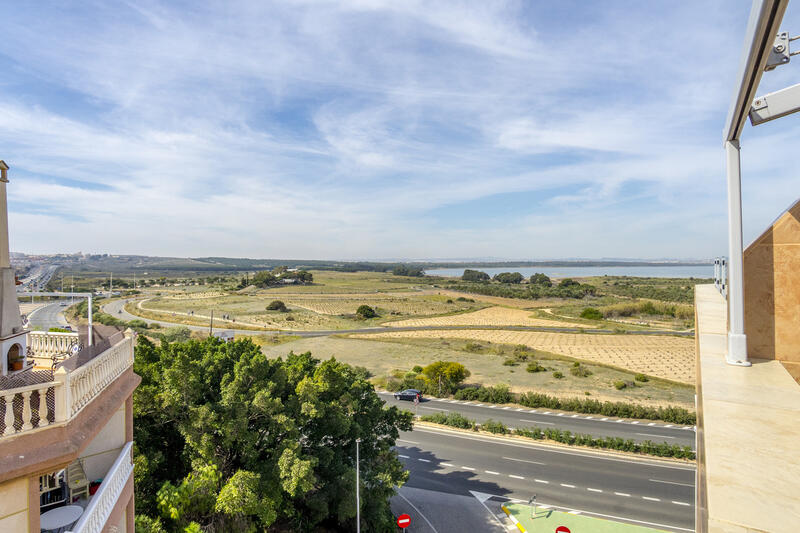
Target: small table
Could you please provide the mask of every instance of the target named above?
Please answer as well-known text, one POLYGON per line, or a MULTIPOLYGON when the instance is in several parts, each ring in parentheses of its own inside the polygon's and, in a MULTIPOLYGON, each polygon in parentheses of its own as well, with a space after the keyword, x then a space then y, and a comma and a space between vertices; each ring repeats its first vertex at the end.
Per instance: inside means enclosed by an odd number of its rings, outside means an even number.
POLYGON ((40 529, 54 531, 58 533, 62 533, 69 526, 70 526, 80 518, 84 511, 83 507, 76 505, 69 505, 53 509, 40 515, 40 529))

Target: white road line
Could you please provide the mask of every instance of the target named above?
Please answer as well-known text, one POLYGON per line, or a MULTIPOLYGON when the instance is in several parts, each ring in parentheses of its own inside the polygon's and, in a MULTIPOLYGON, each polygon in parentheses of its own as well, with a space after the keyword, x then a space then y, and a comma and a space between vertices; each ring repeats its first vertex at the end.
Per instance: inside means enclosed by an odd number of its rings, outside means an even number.
POLYGON ((636 435, 646 436, 658 438, 666 438, 673 439, 677 437, 671 436, 665 436, 653 434, 641 433, 636 433, 636 435))
POLYGON ((671 424, 667 424, 669 425, 663 426, 669 428, 675 427, 671 424))
POLYGON ((619 419, 614 421, 617 423, 621 423, 624 421, 620 419, 619 419))
POLYGON ((568 511, 568 514, 576 515, 580 514, 581 511, 578 511, 574 510, 572 511, 568 511))
POLYGON ((546 480, 534 479, 535 482, 545 484, 549 484, 549 481, 546 480))
POLYGON ((672 501, 673 504, 684 506, 690 506, 691 504, 689 503, 676 501, 672 501))
POLYGON ((398 455, 398 457, 402 458, 407 459, 410 457, 406 455, 398 455))
POLYGON ((587 489, 587 490, 592 492, 601 493, 604 491, 600 489, 588 488, 587 489))
POLYGON ((413 444, 419 444, 419 442, 402 439, 397 439, 397 442, 405 442, 413 444))
POLYGON ((545 412, 543 413, 547 415, 553 414, 549 411, 547 411, 545 412))
POLYGON ((514 475, 510 474, 509 477, 511 478, 523 480, 526 479, 522 476, 514 475))
POLYGON ((479 407, 481 406, 484 406, 484 404, 482 403, 480 403, 478 404, 475 405, 479 407))
POLYGON ((503 456, 502 459, 504 459, 514 461, 523 462, 540 465, 546 465, 546 463, 542 462, 534 461, 530 460, 520 459, 508 457, 503 456))
POLYGON ((431 523, 425 516, 424 514, 420 512, 418 508, 409 500, 398 491, 398 495, 402 497, 425 521, 429 526, 434 533, 438 533, 438 532, 431 523))
POLYGON ((631 495, 627 493, 615 492, 614 493, 615 495, 620 496, 626 497, 630 497, 631 495))
POLYGON ((465 470, 474 471, 475 469, 476 468, 466 466, 462 466, 461 469, 465 470))
POLYGON ((667 481, 663 480, 653 479, 649 479, 649 481, 660 483, 690 487, 694 487, 696 485, 692 484, 688 484, 684 483, 667 481))
POLYGON ((426 409, 441 411, 448 412, 448 410, 447 409, 437 408, 425 406, 420 406, 421 408, 426 409))
POLYGON ((520 419, 519 420, 521 421, 539 424, 551 425, 555 425, 555 423, 545 422, 536 420, 520 419))
POLYGON ((594 418, 591 416, 586 416, 585 419, 590 420, 594 418))
POLYGON ((574 414, 570 416, 572 417, 570 418, 577 418, 580 416, 576 414, 574 414))
POLYGON ((506 410, 508 410, 512 408, 508 406, 507 406, 506 406, 501 409, 506 410))
POLYGON ((563 487, 571 488, 575 488, 575 485, 569 484, 561 483, 559 484, 563 487))
POLYGON ((418 461, 428 463, 432 462, 431 461, 427 459, 418 458, 418 461))
POLYGON ((485 473, 493 475, 500 475, 499 472, 492 471, 486 470, 485 469, 485 473))
POLYGON ((448 463, 440 463, 441 466, 451 467, 455 467, 455 465, 448 463))
POLYGON ((535 413, 538 411, 536 410, 530 410, 527 412, 531 413, 535 413))
POLYGON ((519 409, 516 409, 516 411, 520 412, 525 410, 521 408, 517 408, 519 409))
POLYGON ((564 414, 562 413, 558 413, 557 416, 562 416, 563 418, 564 414))
POLYGON ((644 500, 653 501, 661 501, 660 498, 657 498, 644 496, 642 497, 644 500))
POLYGON ((590 456, 593 460, 619 462, 642 465, 645 464, 650 467, 662 468, 694 472, 695 468, 689 465, 673 464, 661 464, 643 459, 638 459, 634 460, 611 457, 590 452, 570 451, 559 449, 552 447, 539 445, 535 442, 523 444, 508 442, 496 437, 487 437, 467 435, 460 432, 436 428, 424 428, 421 427, 413 429, 422 433, 433 433, 466 440, 480 441, 485 443, 490 442, 496 445, 527 449, 537 449, 551 453, 584 457, 590 456))
POLYGON ((498 406, 492 405, 487 405, 487 407, 491 408, 495 408, 498 406))
POLYGON ((609 419, 607 418, 603 418, 599 420, 603 421, 607 421, 609 419))
POLYGON ((632 421, 631 424, 639 424, 639 422, 637 421, 632 421))
POLYGON ((649 423, 646 425, 650 426, 654 426, 657 424, 653 423, 649 423))

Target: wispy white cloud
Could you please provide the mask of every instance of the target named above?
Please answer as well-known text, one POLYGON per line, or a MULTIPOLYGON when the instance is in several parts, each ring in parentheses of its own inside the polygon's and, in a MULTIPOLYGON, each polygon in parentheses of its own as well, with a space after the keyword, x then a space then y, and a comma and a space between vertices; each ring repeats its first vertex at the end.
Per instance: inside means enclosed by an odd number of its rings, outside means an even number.
MULTIPOLYGON (((557 256, 710 256, 724 251, 725 200, 720 135, 748 8, 714 1, 698 5, 493 2, 348 1, 226 2, 171 4, 148 1, 117 4, 3 6, 4 46, 0 54, 0 146, 12 168, 10 194, 12 248, 30 251, 96 250, 126 253, 349 258, 448 256, 552 257, 557 256), (488 202, 502 193, 536 197, 527 215, 489 216, 480 209, 449 209, 488 202)), ((767 129, 752 134, 744 155, 747 228, 753 234, 782 208, 786 195, 800 196, 800 186, 783 177, 792 166, 785 133, 767 129)))

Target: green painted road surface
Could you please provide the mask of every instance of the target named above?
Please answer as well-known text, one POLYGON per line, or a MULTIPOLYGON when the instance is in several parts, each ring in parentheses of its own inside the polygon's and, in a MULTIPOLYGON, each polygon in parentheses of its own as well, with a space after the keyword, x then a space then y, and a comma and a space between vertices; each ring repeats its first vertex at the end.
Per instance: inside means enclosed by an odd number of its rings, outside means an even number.
POLYGON ((544 509, 541 505, 537 507, 536 517, 531 519, 531 509, 529 505, 514 503, 507 503, 504 507, 524 526, 526 533, 554 533, 559 526, 565 526, 573 533, 662 533, 662 530, 587 516, 571 514, 551 509, 544 509))

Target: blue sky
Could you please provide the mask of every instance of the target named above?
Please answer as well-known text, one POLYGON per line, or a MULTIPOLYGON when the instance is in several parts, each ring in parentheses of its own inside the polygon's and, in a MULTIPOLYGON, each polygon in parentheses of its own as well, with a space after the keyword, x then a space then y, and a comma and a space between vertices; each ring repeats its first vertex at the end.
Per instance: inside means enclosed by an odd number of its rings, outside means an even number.
MULTIPOLYGON (((9 200, 12 250, 30 252, 99 252, 181 256, 227 256, 343 259, 492 257, 514 259, 574 257, 703 258, 726 253, 726 193, 721 131, 732 91, 750 2, 450 2, 341 0, 297 2, 47 2, 2 4, 3 42, 0 52, 0 156, 11 166, 9 200)), ((743 138, 745 240, 749 242, 800 194, 796 149, 800 119, 791 116, 755 129, 747 125, 743 138)), ((798 60, 764 76, 761 93, 798 82, 798 60)), ((800 35, 800 14, 790 6, 783 27, 800 35)))

